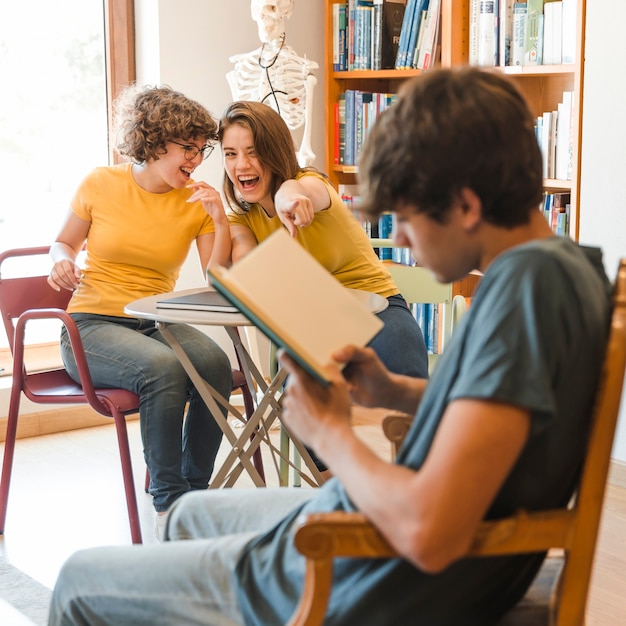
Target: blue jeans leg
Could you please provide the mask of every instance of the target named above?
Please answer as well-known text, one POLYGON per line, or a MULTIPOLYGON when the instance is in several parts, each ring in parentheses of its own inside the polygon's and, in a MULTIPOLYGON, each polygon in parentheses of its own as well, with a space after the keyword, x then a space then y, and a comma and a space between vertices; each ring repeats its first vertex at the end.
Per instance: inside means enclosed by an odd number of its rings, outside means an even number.
POLYGON ((291 511, 316 494, 316 489, 237 489, 190 493, 176 502, 168 517, 168 542, 159 545, 98 548, 78 552, 68 560, 61 571, 52 596, 49 626, 178 626, 184 624, 210 624, 214 626, 232 626, 244 624, 236 598, 235 566, 244 547, 260 532, 265 532, 291 511), (194 541, 170 541, 173 539, 194 539, 194 541))
POLYGON ((389 371, 396 373, 421 378, 428 378, 428 356, 422 330, 410 310, 404 298, 400 294, 388 298, 388 307, 376 315, 385 323, 384 329, 369 343, 389 371))
MULTIPOLYGON (((119 387, 131 390, 140 396, 140 424, 145 460, 151 475, 150 491, 155 510, 166 511, 176 499, 191 489, 206 489, 223 434, 202 399, 191 383, 178 359, 153 323, 135 319, 81 314, 73 314, 80 332, 94 384, 105 387, 119 387), (183 411, 189 398, 189 406, 186 418, 183 411)), ((170 329, 176 336, 198 371, 219 393, 228 399, 232 388, 232 370, 228 357, 214 341, 197 329, 184 325, 170 325, 170 329)), ((67 334, 62 332, 61 346, 65 367, 73 378, 77 379, 76 367, 68 342, 67 334)))

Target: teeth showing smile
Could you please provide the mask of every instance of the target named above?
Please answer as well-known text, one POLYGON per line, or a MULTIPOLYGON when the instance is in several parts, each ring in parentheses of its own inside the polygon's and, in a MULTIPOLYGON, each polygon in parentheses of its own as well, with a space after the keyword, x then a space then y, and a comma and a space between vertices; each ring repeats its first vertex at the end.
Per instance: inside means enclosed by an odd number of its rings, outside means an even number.
POLYGON ((190 177, 194 170, 193 168, 189 168, 181 167, 180 170, 188 177, 190 177))
POLYGON ((255 176, 256 177, 239 177, 238 179, 240 184, 243 189, 248 189, 254 186, 259 181, 259 177, 255 176))

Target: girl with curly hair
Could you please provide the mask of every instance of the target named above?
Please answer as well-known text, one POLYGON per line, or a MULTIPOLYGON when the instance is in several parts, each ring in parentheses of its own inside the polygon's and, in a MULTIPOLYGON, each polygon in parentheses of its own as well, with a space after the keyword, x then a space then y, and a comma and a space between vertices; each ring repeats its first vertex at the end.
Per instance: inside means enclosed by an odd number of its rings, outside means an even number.
MULTIPOLYGON (((150 491, 157 516, 157 532, 171 504, 187 491, 207 488, 223 434, 174 353, 153 323, 125 315, 124 306, 136 299, 173 290, 192 243, 196 242, 203 273, 208 265, 228 262, 231 249, 230 231, 219 192, 205 182, 192 180, 193 171, 210 155, 217 140, 217 123, 203 106, 166 86, 138 88, 130 86, 115 102, 116 150, 131 162, 94 169, 82 182, 71 201, 69 214, 50 251, 54 266, 47 281, 55 290, 68 289, 74 292, 67 310, 78 324, 95 386, 127 388, 140 396, 140 424, 145 460, 151 476, 150 491), (86 247, 85 264, 78 265, 76 256, 86 247)), ((200 374, 224 397, 230 397, 232 373, 229 358, 213 340, 189 325, 169 325, 200 374)), ((72 377, 79 380, 67 333, 61 332, 61 348, 65 367, 72 377)))

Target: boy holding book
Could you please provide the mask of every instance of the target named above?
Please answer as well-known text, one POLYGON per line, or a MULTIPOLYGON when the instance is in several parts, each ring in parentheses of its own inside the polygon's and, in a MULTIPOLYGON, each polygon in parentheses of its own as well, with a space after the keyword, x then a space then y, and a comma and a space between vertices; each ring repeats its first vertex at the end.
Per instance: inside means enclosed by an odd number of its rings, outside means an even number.
POLYGON ((64 568, 54 593, 50 624, 109 624, 189 623, 208 624, 286 624, 301 592, 305 564, 293 545, 293 527, 301 513, 360 509, 402 556, 386 560, 342 559, 336 563, 326 624, 493 624, 521 598, 541 564, 544 555, 472 559, 464 558, 480 520, 507 516, 519 508, 533 509, 562 506, 570 497, 585 448, 590 413, 607 336, 609 313, 609 288, 598 251, 582 249, 568 239, 554 237, 538 209, 542 192, 541 158, 533 132, 533 118, 521 95, 506 77, 472 68, 431 72, 408 83, 397 104, 380 117, 370 135, 361 162, 363 209, 373 216, 388 208, 397 214, 396 242, 410 245, 414 256, 442 281, 453 281, 478 268, 484 275, 470 309, 457 329, 430 382, 388 373, 372 350, 348 345, 334 356, 348 365, 342 372, 335 367, 329 387, 320 386, 284 354, 280 360, 290 373, 282 417, 291 430, 327 462, 335 477, 319 489, 233 490, 187 495, 175 505, 168 520, 166 545, 140 548, 108 548, 77 553, 64 568), (355 436, 349 424, 352 401, 416 414, 415 421, 394 464, 383 461, 355 436))

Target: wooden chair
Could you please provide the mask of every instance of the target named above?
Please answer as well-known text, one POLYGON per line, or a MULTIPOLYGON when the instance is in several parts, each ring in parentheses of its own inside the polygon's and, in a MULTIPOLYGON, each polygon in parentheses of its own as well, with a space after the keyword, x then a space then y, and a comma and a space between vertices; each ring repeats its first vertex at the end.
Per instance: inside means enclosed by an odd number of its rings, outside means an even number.
MULTIPOLYGON (((486 556, 540 552, 557 550, 562 556, 548 557, 523 600, 506 615, 501 625, 541 624, 561 626, 577 626, 584 624, 586 603, 613 440, 619 409, 626 365, 626 260, 621 260, 616 283, 610 334, 598 388, 587 452, 576 495, 567 508, 532 512, 521 511, 509 518, 481 523, 468 556, 486 556)), ((290 622, 290 626, 311 626, 323 623, 332 583, 332 564, 335 557, 391 558, 397 554, 361 513, 331 513, 310 515, 303 519, 295 534, 295 545, 306 558, 306 576, 301 600, 290 622)), ((393 431, 397 445, 406 427, 406 418, 394 416, 384 429, 393 431)))
POLYGON ((33 403, 50 404, 88 404, 98 413, 114 420, 117 435, 132 541, 140 544, 142 540, 126 424, 126 416, 138 412, 139 396, 125 389, 94 388, 78 330, 73 319, 64 311, 72 294, 69 290, 54 291, 47 283, 47 273, 7 278, 2 278, 2 263, 20 257, 24 260, 49 255, 49 246, 7 250, 0 254, 0 310, 13 358, 12 385, 0 485, 0 535, 4 532, 21 397, 22 392, 33 403), (24 340, 27 325, 34 320, 58 319, 67 327, 78 369, 81 383, 76 383, 63 368, 39 372, 29 372, 24 361, 24 340))

